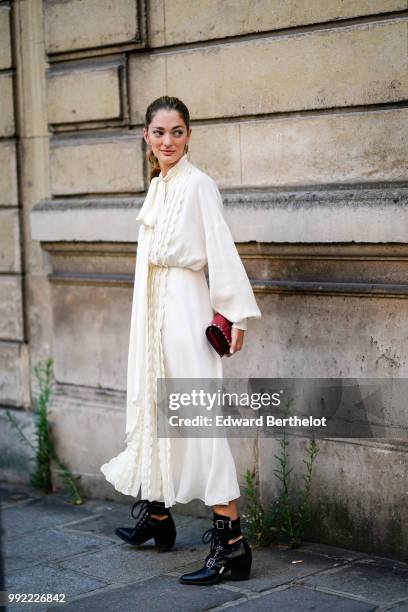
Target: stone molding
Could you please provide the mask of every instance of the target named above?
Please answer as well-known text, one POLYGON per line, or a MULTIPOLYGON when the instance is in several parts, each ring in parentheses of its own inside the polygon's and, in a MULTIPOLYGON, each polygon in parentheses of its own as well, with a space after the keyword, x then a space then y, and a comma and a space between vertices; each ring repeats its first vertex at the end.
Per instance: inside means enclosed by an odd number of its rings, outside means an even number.
MULTIPOLYGON (((236 242, 295 243, 345 243, 349 242, 368 243, 406 243, 408 234, 408 187, 404 185, 365 187, 357 186, 332 189, 323 188, 226 191, 222 192, 226 219, 236 242)), ((136 197, 101 198, 65 198, 45 200, 35 205, 31 212, 32 239, 43 241, 93 241, 136 242, 138 226, 136 218, 145 196, 141 195, 136 197)))

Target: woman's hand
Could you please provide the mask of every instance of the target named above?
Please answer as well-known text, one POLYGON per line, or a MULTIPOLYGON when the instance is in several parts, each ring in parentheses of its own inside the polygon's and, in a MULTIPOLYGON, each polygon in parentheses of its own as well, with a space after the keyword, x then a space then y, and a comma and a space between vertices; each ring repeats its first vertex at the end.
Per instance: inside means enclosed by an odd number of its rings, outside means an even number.
POLYGON ((231 340, 230 353, 225 355, 230 358, 234 353, 242 349, 245 331, 237 328, 232 327, 231 334, 231 340))

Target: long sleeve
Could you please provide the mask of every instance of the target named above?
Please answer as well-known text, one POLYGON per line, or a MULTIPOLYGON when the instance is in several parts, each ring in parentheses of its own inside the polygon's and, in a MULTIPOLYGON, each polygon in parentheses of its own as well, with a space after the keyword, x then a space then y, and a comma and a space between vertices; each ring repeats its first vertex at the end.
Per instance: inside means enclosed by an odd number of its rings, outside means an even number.
POLYGON ((237 328, 246 329, 246 318, 261 318, 261 313, 255 299, 252 287, 236 247, 230 230, 223 216, 223 205, 222 198, 217 185, 211 177, 204 175, 197 183, 196 187, 201 213, 205 238, 208 265, 210 298, 213 309, 234 323, 237 328))

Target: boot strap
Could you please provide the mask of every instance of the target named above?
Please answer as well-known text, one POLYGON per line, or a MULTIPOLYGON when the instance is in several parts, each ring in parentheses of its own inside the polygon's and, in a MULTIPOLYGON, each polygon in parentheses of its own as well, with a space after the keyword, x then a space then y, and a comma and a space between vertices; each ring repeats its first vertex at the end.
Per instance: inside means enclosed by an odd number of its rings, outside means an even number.
POLYGON ((232 520, 230 519, 227 521, 226 521, 222 519, 215 519, 214 523, 217 529, 228 529, 226 528, 232 529, 232 520))

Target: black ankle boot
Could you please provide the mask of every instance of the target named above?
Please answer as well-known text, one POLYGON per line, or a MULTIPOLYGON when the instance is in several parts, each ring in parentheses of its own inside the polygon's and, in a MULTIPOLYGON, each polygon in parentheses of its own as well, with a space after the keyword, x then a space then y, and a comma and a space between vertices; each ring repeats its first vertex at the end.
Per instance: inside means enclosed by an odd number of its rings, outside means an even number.
POLYGON ((174 544, 176 536, 176 527, 169 508, 165 508, 164 503, 155 501, 139 500, 133 504, 131 514, 133 518, 139 518, 142 512, 144 511, 143 515, 133 528, 120 527, 115 530, 115 534, 130 545, 140 545, 152 538, 155 540, 155 544, 159 551, 164 552, 171 550, 174 544), (155 515, 168 516, 164 519, 157 519, 152 517, 151 514, 155 515), (134 509, 140 505, 138 516, 134 516, 134 509))
POLYGON ((213 523, 213 527, 204 532, 202 539, 205 544, 211 539, 211 543, 210 552, 207 556, 203 567, 195 572, 184 574, 180 577, 179 581, 184 584, 205 585, 210 585, 215 584, 223 579, 225 575, 234 580, 244 580, 249 578, 252 560, 252 553, 251 548, 245 536, 233 543, 228 544, 229 540, 234 539, 241 535, 240 522, 240 518, 231 520, 227 517, 214 513, 213 523))

